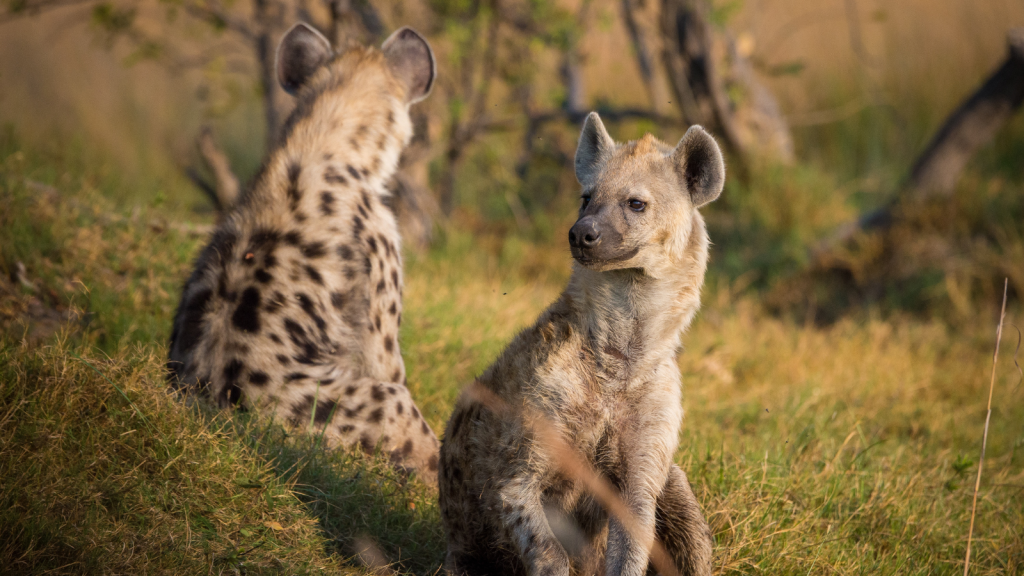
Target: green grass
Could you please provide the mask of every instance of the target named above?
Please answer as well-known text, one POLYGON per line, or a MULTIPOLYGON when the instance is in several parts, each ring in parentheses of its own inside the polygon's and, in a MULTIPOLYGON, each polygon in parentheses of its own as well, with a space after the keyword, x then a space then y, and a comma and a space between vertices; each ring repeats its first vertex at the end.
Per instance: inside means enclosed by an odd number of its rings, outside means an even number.
MULTIPOLYGON (((373 541, 401 573, 433 574, 443 560, 444 546, 434 494, 419 482, 396 475, 383 461, 323 448, 315 434, 291 436, 255 415, 215 413, 186 405, 166 392, 161 367, 180 285, 202 240, 151 224, 154 220, 210 222, 184 208, 149 201, 129 183, 98 173, 85 161, 26 150, 9 134, 0 149, 0 266, 24 262, 35 292, 0 279, 0 563, 22 573, 344 573, 364 570, 351 558, 361 541, 373 541), (57 336, 28 331, 40 308, 59 311, 72 321, 57 336), (61 195, 55 202, 25 180, 55 186, 61 195)), ((730 188, 728 201, 708 211, 716 244, 703 307, 680 354, 687 417, 677 459, 687 472, 715 532, 717 574, 961 574, 992 354, 995 299, 977 290, 968 296, 958 314, 939 313, 949 300, 939 294, 924 314, 868 307, 828 325, 767 313, 760 299, 772 281, 743 273, 801 266, 800 248, 851 210, 844 194, 831 196, 832 179, 809 168, 762 168, 759 191, 730 188)), ((570 261, 561 240, 571 217, 571 198, 555 201, 544 230, 515 231, 507 221, 498 231, 486 219, 463 213, 428 254, 408 254, 402 344, 412 392, 434 430, 441 432, 456 396, 562 288, 570 261)), ((1005 337, 975 532, 972 574, 1024 574, 1024 398, 1012 360, 1015 333, 1005 337)), ((977 266, 988 273, 1019 245, 1008 210, 972 202, 965 190, 956 203, 966 230, 990 227, 1002 251, 977 266)), ((1020 188, 1017 182, 995 183, 976 172, 968 177, 995 199, 1020 188)), ((167 196, 185 199, 192 191, 169 187, 167 196)))

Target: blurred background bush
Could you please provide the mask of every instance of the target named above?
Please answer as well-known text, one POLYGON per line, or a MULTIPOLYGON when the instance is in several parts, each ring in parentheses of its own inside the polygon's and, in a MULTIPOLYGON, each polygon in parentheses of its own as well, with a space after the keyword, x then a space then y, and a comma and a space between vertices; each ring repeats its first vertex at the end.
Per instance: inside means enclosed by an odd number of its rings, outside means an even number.
POLYGON ((620 141, 651 131, 669 142, 678 139, 689 124, 700 123, 713 130, 727 151, 730 171, 726 193, 706 212, 716 245, 712 275, 762 293, 770 308, 831 321, 862 305, 955 317, 973 314, 979 301, 993 307, 1004 276, 1010 276, 1012 296, 1024 291, 1024 118, 1012 114, 975 152, 949 192, 908 195, 911 169, 946 118, 1007 60, 1007 31, 1024 23, 1024 5, 1010 0, 924 2, 717 0, 445 0, 372 2, 368 0, 3 0, 0 11, 0 116, 11 136, 39 148, 77 146, 84 162, 103 163, 133 185, 119 187, 116 202, 128 205, 160 200, 182 218, 213 209, 216 179, 195 142, 206 129, 242 183, 253 173, 292 103, 272 77, 273 49, 282 32, 298 19, 313 23, 339 46, 349 42, 378 43, 395 27, 410 24, 429 36, 439 56, 439 82, 432 97, 415 108, 417 135, 395 184, 406 243, 416 250, 443 245, 454 230, 472 234, 478 247, 499 255, 515 239, 550 245, 563 259, 562 233, 573 217, 578 194, 571 163, 581 118, 597 109, 620 141), (847 228, 860 217, 910 197, 883 226, 850 235, 847 228))

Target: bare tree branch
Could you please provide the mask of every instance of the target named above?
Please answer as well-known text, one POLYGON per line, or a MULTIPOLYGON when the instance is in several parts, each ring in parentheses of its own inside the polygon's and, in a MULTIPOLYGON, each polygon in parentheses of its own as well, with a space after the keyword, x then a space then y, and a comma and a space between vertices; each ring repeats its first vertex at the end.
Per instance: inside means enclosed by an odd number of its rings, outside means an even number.
POLYGON ((6 3, 6 10, 0 14, 0 24, 16 20, 21 18, 33 16, 56 9, 73 6, 84 5, 94 2, 96 0, 21 0, 17 2, 10 1, 6 3))
POLYGON ((621 0, 621 6, 622 16, 633 47, 638 69, 653 108, 658 109, 658 104, 654 86, 654 68, 645 36, 636 18, 635 12, 636 8, 635 4, 636 0, 621 0))
POLYGON ((228 210, 236 201, 239 194, 239 180, 231 169, 228 158, 215 143, 209 126, 202 129, 196 141, 197 147, 203 160, 214 175, 216 184, 215 193, 219 210, 228 210))
POLYGON ((862 215, 858 221, 841 227, 812 250, 812 258, 819 263, 827 262, 833 250, 849 241, 859 232, 887 228, 898 220, 897 208, 904 200, 919 200, 931 198, 947 198, 953 193, 961 173, 978 149, 990 141, 1024 103, 1024 28, 1014 28, 1007 35, 1008 50, 1006 59, 972 95, 952 113, 914 164, 907 182, 893 199, 882 207, 862 215))

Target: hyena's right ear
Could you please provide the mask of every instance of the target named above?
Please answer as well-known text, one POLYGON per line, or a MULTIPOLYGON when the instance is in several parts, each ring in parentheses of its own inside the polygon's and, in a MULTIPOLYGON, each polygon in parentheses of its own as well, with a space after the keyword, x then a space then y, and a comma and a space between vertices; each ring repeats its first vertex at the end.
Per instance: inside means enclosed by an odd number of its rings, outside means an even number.
POLYGON ((436 64, 433 52, 427 40, 412 28, 403 27, 392 34, 382 45, 381 49, 391 69, 398 78, 407 88, 406 101, 411 104, 421 101, 428 96, 432 88, 436 74, 436 64))
POLYGON ((672 153, 671 160, 677 175, 689 194, 694 207, 700 207, 717 199, 723 189, 725 178, 725 166, 722 153, 714 138, 698 125, 694 125, 689 128, 672 153))
POLYGON ((575 158, 575 172, 577 179, 585 188, 594 184, 604 165, 615 151, 615 143, 609 135, 597 113, 592 111, 586 118, 579 140, 575 158))
POLYGON ((320 33, 305 23, 298 23, 291 28, 282 39, 278 47, 276 57, 276 67, 278 80, 284 90, 290 94, 295 95, 315 71, 331 57, 332 51, 329 41, 320 33))

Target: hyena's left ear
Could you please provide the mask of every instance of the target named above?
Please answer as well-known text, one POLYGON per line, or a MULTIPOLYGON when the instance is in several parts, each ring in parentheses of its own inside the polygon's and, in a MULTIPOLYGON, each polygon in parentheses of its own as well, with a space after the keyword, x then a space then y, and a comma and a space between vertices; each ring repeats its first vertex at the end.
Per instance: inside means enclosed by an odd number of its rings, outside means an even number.
POLYGON ((392 70, 407 89, 406 101, 410 104, 421 101, 428 96, 432 88, 436 73, 436 64, 433 52, 426 39, 410 27, 404 27, 394 32, 383 44, 381 48, 392 70))
POLYGON ((317 69, 331 57, 332 51, 329 41, 320 33, 305 23, 298 23, 291 28, 282 39, 278 47, 276 55, 276 67, 278 80, 284 90, 290 94, 295 95, 302 86, 317 69))
POLYGON ((714 138, 697 124, 689 128, 672 153, 671 160, 677 175, 689 194, 694 207, 700 207, 717 199, 723 189, 725 177, 725 165, 721 151, 714 138))

